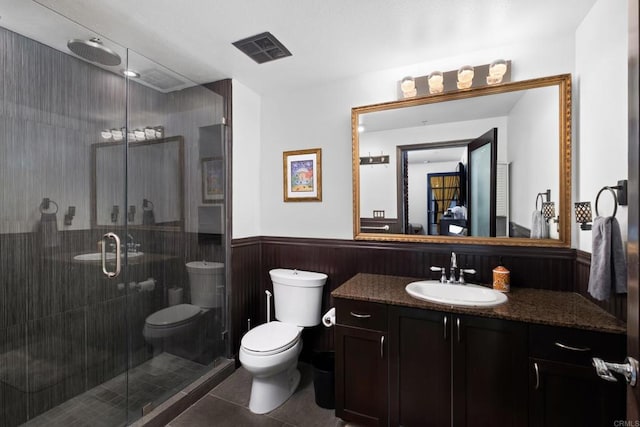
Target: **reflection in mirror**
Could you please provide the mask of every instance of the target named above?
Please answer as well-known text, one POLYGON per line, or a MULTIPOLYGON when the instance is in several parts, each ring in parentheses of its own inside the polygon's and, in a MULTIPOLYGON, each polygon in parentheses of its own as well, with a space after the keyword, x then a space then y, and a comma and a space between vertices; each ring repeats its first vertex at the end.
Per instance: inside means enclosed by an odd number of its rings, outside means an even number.
POLYGON ((355 235, 356 239, 461 242, 476 243, 569 246, 570 201, 570 74, 527 81, 356 108, 352 109, 354 172, 354 213, 355 235), (559 207, 560 223, 544 222, 549 239, 531 239, 533 220, 541 205, 536 205, 536 195, 551 189, 551 198, 559 207), (390 156, 389 164, 359 164, 359 156, 390 156), (358 133, 358 125, 363 125, 365 130, 358 133))
POLYGON ((92 206, 92 226, 112 226, 119 223, 118 215, 126 215, 128 225, 135 227, 148 227, 181 230, 184 226, 184 216, 183 171, 184 156, 183 137, 178 136, 166 138, 128 144, 128 207, 119 206, 125 176, 123 162, 117 160, 123 157, 124 144, 120 143, 99 143, 92 146, 93 165, 92 206))

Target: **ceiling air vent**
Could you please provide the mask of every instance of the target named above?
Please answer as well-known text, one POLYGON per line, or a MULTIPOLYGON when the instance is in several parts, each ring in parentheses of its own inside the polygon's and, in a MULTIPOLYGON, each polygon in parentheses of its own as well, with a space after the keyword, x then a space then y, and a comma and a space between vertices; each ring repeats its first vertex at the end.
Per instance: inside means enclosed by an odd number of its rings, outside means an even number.
POLYGON ((269 32, 265 32, 260 34, 253 36, 234 42, 233 45, 243 52, 256 62, 260 64, 289 56, 292 56, 288 49, 269 32))

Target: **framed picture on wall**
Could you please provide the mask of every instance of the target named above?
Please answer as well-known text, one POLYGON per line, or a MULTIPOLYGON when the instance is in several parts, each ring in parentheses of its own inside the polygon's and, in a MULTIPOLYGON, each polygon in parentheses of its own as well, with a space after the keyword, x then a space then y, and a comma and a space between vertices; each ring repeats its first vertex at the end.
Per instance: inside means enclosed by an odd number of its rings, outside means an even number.
POLYGON ((223 157, 213 157, 211 158, 203 158, 201 162, 202 170, 203 203, 215 203, 223 200, 224 194, 223 157))
POLYGON ((321 149, 316 149, 312 149, 292 151, 287 151, 283 153, 283 172, 284 194, 284 202, 322 201, 321 149))

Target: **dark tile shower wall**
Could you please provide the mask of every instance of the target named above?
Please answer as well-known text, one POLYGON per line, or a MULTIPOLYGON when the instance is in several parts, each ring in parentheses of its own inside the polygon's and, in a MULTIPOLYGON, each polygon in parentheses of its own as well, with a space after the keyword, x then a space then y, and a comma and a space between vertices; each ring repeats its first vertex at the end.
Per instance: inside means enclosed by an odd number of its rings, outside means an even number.
MULTIPOLYGON (((97 142, 100 129, 124 126, 125 91, 122 78, 0 27, 0 180, 2 187, 0 194, 0 426, 14 426, 149 359, 152 352, 142 336, 144 320, 151 313, 166 306, 166 287, 183 286, 189 298, 185 262, 193 260, 225 260, 220 237, 203 240, 194 233, 151 231, 132 231, 144 252, 164 255, 162 261, 129 265, 126 277, 106 280, 96 264, 73 263, 70 258, 77 253, 97 251, 96 242, 106 230, 89 230, 90 203, 89 188, 91 144, 97 142), (39 217, 38 206, 43 197, 50 197, 59 204, 60 246, 43 250, 36 228, 39 217), (157 279, 157 286, 151 293, 128 290, 127 283, 143 281, 149 277, 157 279), (77 206, 72 227, 61 227, 61 217, 70 205, 77 206)), ((198 126, 210 125, 213 115, 207 108, 207 94, 196 88, 166 95, 136 84, 130 84, 129 123, 135 126, 165 123, 167 135, 184 135, 187 154, 198 150, 198 126)), ((185 169, 200 183, 196 164, 187 164, 185 169)), ((200 187, 188 191, 200 194, 200 187)))

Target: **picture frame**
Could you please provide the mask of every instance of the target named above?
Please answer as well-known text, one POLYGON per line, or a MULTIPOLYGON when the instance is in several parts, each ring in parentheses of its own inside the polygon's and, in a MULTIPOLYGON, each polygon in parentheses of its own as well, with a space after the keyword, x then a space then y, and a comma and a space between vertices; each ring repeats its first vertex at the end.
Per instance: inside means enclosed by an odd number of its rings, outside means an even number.
POLYGON ((283 182, 284 202, 299 202, 322 201, 322 171, 321 148, 291 151, 287 151, 283 152, 283 182))
POLYGON ((224 166, 222 157, 211 157, 201 159, 202 179, 202 202, 206 204, 216 203, 222 201, 224 197, 224 166))

